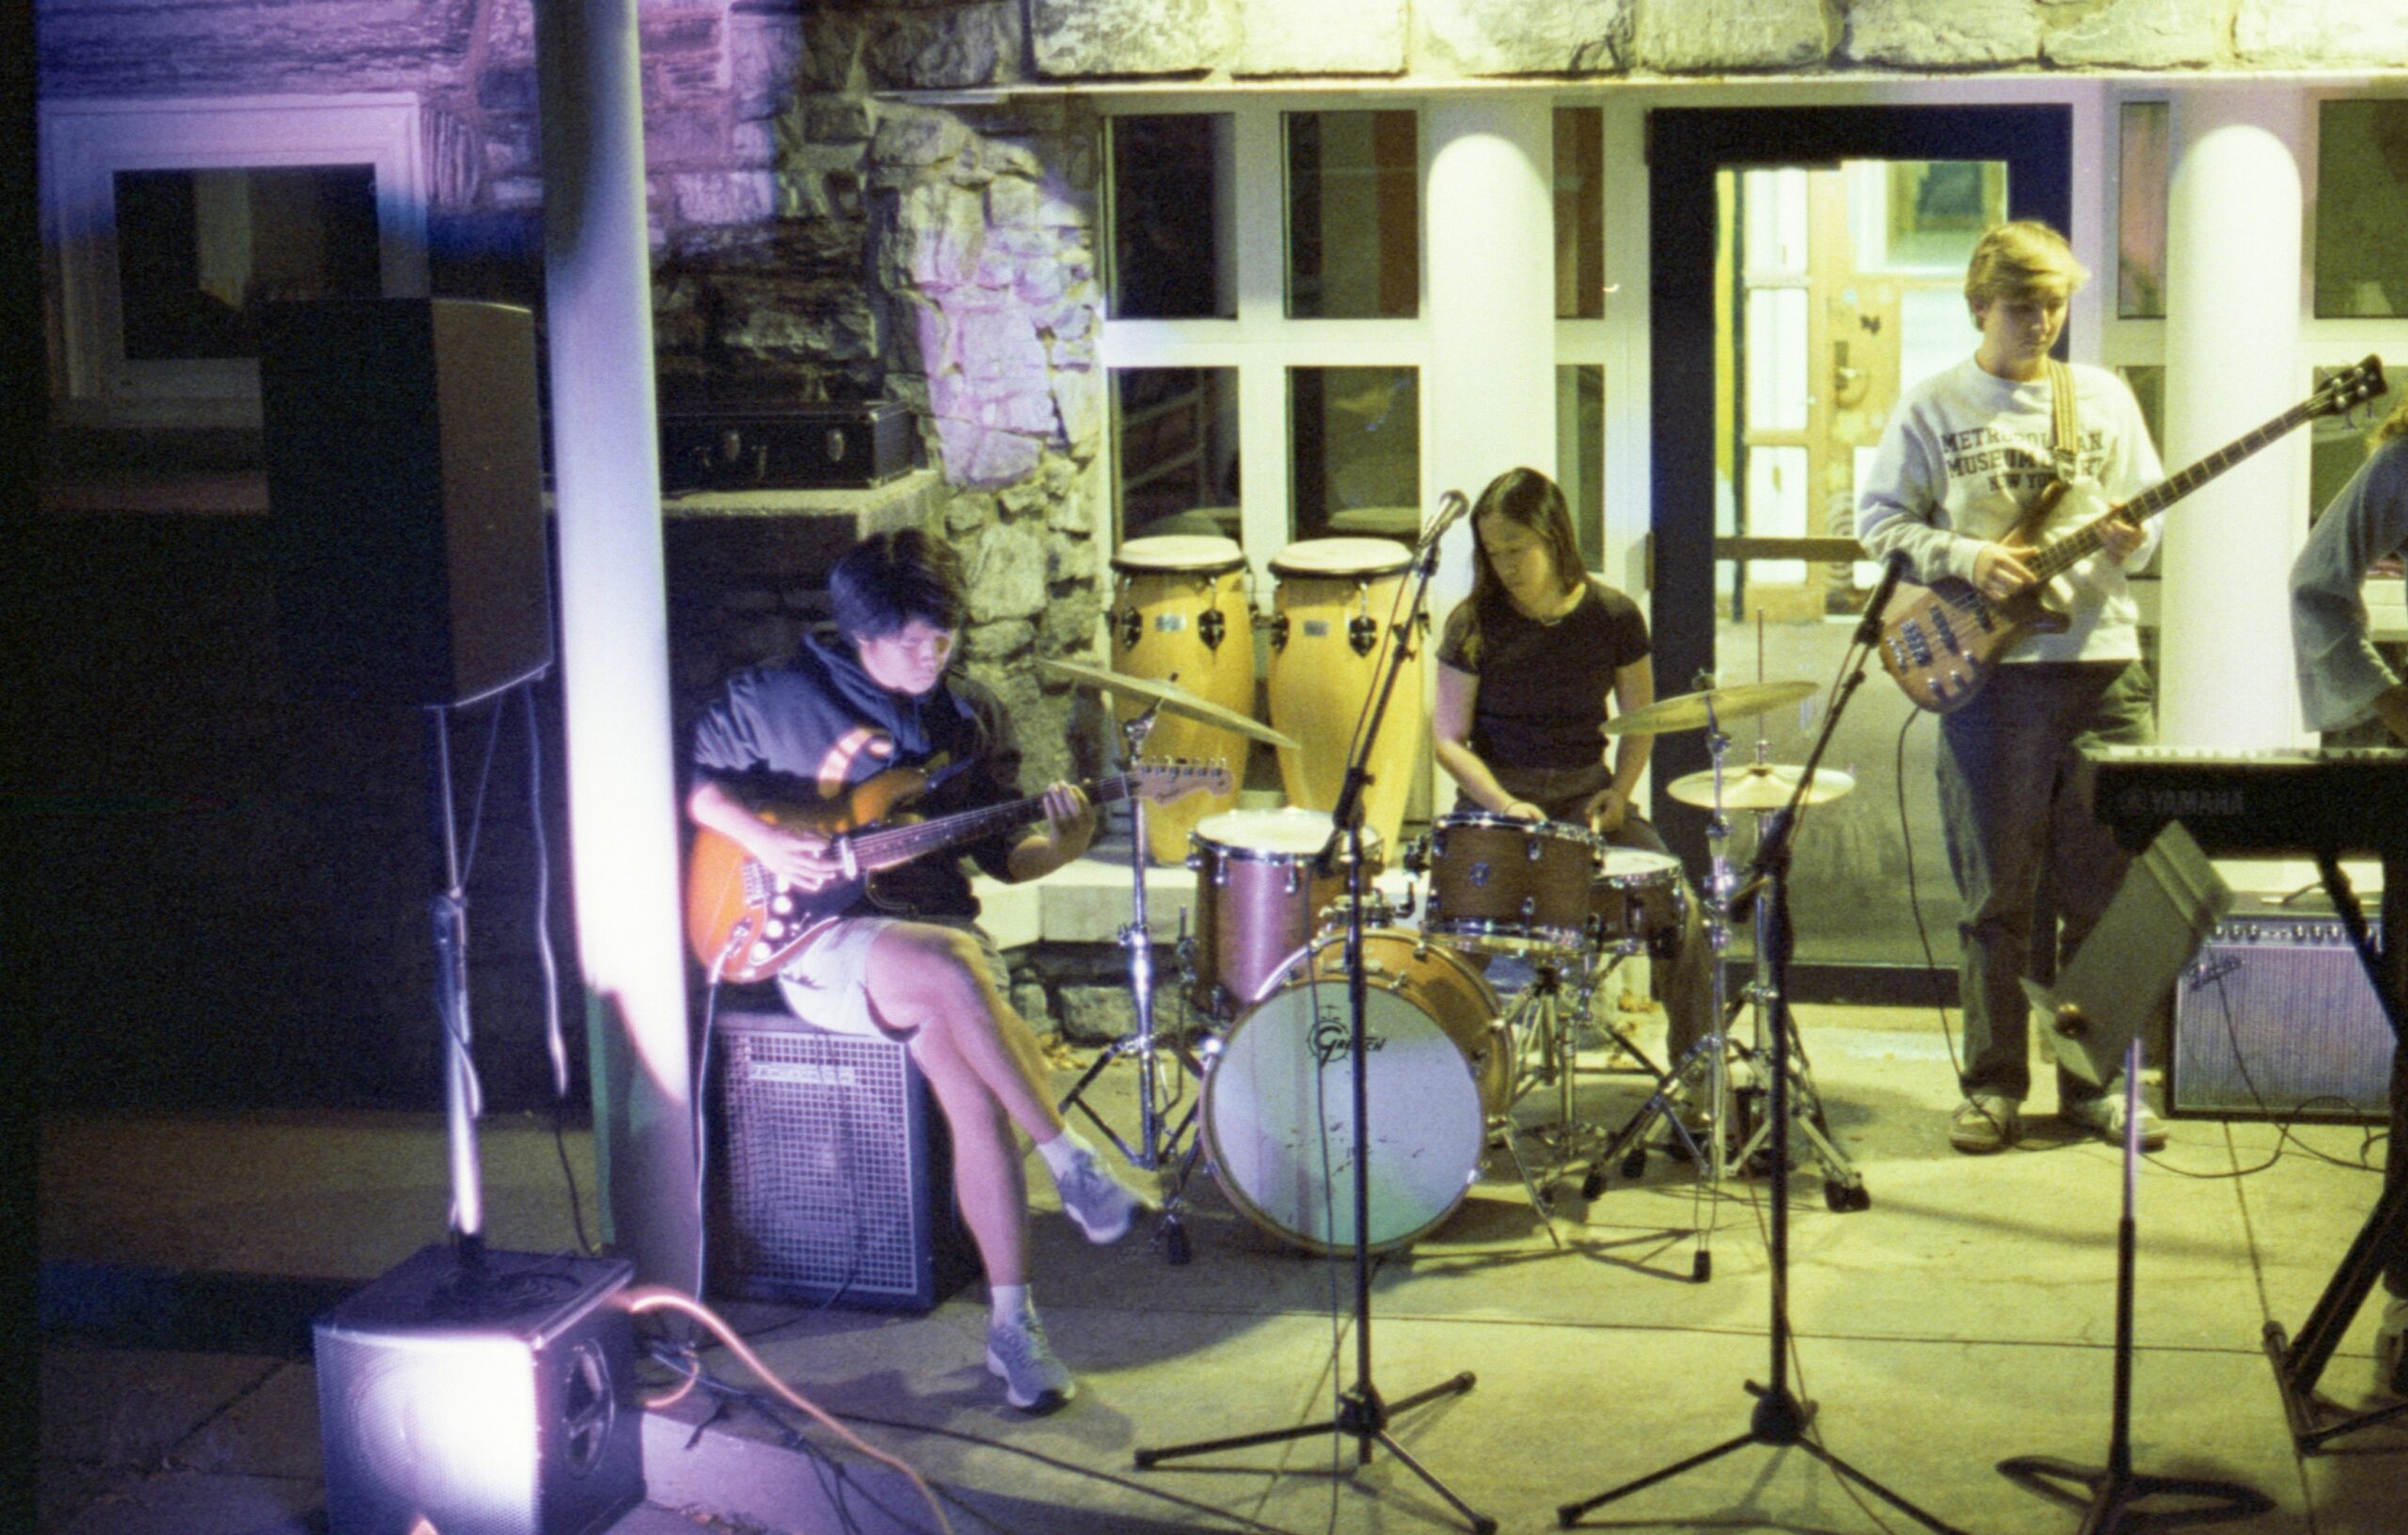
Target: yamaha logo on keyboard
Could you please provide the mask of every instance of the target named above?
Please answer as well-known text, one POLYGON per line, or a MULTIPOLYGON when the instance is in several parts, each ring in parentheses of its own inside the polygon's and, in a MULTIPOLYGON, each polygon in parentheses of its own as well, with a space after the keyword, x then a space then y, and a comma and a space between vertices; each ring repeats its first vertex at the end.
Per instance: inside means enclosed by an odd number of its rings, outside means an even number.
POLYGON ((2167 788, 2131 789, 2117 797, 2118 815, 2127 819, 2135 819, 2145 815, 2163 819, 2182 819, 2206 816, 2230 817, 2247 814, 2246 796, 2242 790, 2230 787, 2167 788))

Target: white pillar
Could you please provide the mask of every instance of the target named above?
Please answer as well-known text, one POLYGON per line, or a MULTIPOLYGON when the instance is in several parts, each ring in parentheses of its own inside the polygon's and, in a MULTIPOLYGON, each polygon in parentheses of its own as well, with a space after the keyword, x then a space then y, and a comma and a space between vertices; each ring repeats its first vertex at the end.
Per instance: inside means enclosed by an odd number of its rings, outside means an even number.
MULTIPOLYGON (((2175 472, 2282 413, 2309 391, 2298 347, 2302 261, 2303 197, 2299 160, 2305 139, 2305 97, 2293 85, 2184 87, 2172 96, 2173 176, 2169 206, 2164 461, 2175 472)), ((2169 745, 2238 751, 2292 744, 2298 736, 2286 573, 2305 533, 2309 440, 2304 429, 2277 442, 2169 509, 2162 554, 2160 736, 2169 745)))
POLYGON ((640 1281, 700 1290, 689 1039, 679 920, 675 777, 671 727, 636 0, 561 0, 537 7, 550 401, 561 572, 562 633, 576 920, 588 1008, 592 1087, 606 1235, 634 1262, 640 1281))
MULTIPOLYGON (((1507 469, 1525 465, 1553 476, 1556 470, 1552 166, 1552 103, 1544 92, 1441 97, 1424 115, 1432 145, 1427 210, 1430 309, 1424 479, 1429 505, 1449 489, 1475 498, 1488 481, 1507 469)), ((1435 619, 1470 589, 1470 530, 1450 534, 1432 600, 1435 619)))

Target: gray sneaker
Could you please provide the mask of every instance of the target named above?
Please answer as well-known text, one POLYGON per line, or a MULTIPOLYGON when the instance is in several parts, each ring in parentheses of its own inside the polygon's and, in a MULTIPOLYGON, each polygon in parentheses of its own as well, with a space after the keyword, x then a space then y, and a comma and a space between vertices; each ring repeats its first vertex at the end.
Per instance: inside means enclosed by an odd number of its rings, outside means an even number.
POLYGON ((1077 1151, 1069 1170, 1055 1179, 1064 1211, 1091 1242, 1101 1244, 1117 1241, 1128 1231, 1138 1210, 1144 1206, 1140 1198, 1113 1177, 1091 1151, 1077 1151))
POLYGON ((1986 1094, 1970 1097, 1953 1113, 1948 1138, 1954 1149, 1970 1154, 1983 1154, 2001 1151, 2020 1138, 2020 1101, 2011 1098, 1986 1094))
POLYGON ((2375 1343, 2373 1385, 2378 1394, 2408 1398, 2408 1296, 2390 1296, 2379 1327, 2375 1343))
POLYGON ((986 1364, 989 1371, 1005 1382, 1006 1400, 1013 1407, 1034 1415, 1049 1414, 1066 1405, 1076 1395, 1076 1385, 1069 1371, 1052 1352, 1040 1321, 1032 1313, 1018 1323, 990 1323, 987 1337, 986 1364))
MULTIPOLYGON (((2061 1103, 2060 1117, 2067 1124, 2088 1132, 2119 1148, 2126 1143, 2126 1100, 2119 1090, 2098 1098, 2061 1103)), ((2167 1143, 2167 1131, 2159 1117, 2144 1103, 2140 1108, 2139 1146, 2143 1152, 2161 1150, 2167 1143)))

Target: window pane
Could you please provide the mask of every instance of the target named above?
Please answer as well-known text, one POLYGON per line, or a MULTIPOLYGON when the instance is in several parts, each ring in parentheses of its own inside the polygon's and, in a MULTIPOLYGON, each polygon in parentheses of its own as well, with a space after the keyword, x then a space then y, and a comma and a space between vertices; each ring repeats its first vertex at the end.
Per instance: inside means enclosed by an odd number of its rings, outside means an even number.
POLYGON ((1746 426, 1752 431, 1799 431, 1808 424, 1808 293, 1803 288, 1755 288, 1747 293, 1743 335, 1748 407, 1746 426))
POLYGON ((268 301, 378 296, 381 283, 373 166, 343 166, 119 171, 114 174, 125 353, 130 360, 256 356, 258 305, 268 301))
POLYGON ((2164 388, 2165 370, 2162 365, 2125 365, 2116 370, 2132 391, 2153 445, 2157 447, 2162 456, 2164 442, 2164 388))
POLYGON ((1602 530, 1604 516, 1604 368, 1598 365, 1562 366, 1556 370, 1557 422, 1557 482, 1567 498, 1584 568, 1594 571, 1602 566, 1602 530))
MULTIPOLYGON (((2347 416, 2320 418, 2310 424, 2310 518, 2317 517, 2364 463, 2368 452, 2366 434, 2403 396, 2400 391, 2408 388, 2408 367, 2393 366, 2383 371, 2390 391, 2371 404, 2347 416)), ((2340 370, 2321 366, 2312 373, 2318 388, 2325 385, 2340 370)))
POLYGON ((2126 103, 2121 109, 2118 229, 2118 318, 2162 318, 2165 315, 2164 293, 2167 200, 2170 171, 2169 109, 2165 102, 2126 103))
POLYGON ((1554 193, 1556 311, 1557 318, 1601 318, 1605 311, 1602 111, 1592 108, 1558 108, 1554 113, 1554 193))
POLYGON ((1231 118, 1226 114, 1109 118, 1111 231, 1109 316, 1136 319, 1235 318, 1236 303, 1232 190, 1234 181, 1231 118))
POLYGON ((1397 318, 1418 314, 1419 275, 1418 143, 1417 119, 1411 111, 1288 113, 1285 119, 1288 164, 1288 314, 1292 318, 1397 318))
POLYGON ((1235 369, 1124 369, 1112 374, 1116 461, 1116 541, 1164 533, 1199 533, 1239 537, 1238 382, 1235 369))
POLYGON ((1289 371, 1291 467, 1291 537, 1298 539, 1336 535, 1375 535, 1415 539, 1420 524, 1420 478, 1417 370, 1410 367, 1294 368, 1289 371))
POLYGON ((1850 224, 1861 269, 1893 272, 1963 273, 1982 231, 2006 219, 2006 167, 2004 162, 1896 161, 1850 163, 1850 224))
POLYGON ((2325 102, 2321 107, 2315 256, 2316 312, 2321 317, 2377 317, 2408 315, 2408 244, 2400 235, 2408 227, 2408 100, 2325 102))

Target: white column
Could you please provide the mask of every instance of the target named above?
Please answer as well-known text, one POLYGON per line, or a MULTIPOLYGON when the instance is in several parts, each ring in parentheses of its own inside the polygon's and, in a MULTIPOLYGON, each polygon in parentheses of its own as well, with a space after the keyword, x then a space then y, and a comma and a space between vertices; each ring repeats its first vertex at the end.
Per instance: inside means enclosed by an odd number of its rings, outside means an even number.
MULTIPOLYGON (((1556 469, 1551 99, 1542 92, 1440 98, 1425 111, 1431 149, 1427 214, 1429 266, 1429 372, 1425 382, 1424 485, 1428 503, 1449 489, 1475 498, 1491 478, 1519 465, 1553 475, 1556 469)), ((1470 588, 1470 534, 1467 527, 1450 537, 1434 592, 1434 617, 1440 617, 1470 588)))
POLYGON ((678 891, 675 777, 671 727, 636 0, 562 0, 537 7, 546 246, 546 305, 559 544, 575 912, 588 1012, 592 1086, 606 1234, 634 1262, 640 1281, 698 1290, 699 1230, 678 891))
MULTIPOLYGON (((2293 85, 2186 87, 2172 101, 2173 175, 2169 206, 2164 461, 2175 472, 2279 415, 2309 391, 2299 351, 2305 97, 2293 85)), ((2305 533, 2309 440, 2305 430, 2277 442, 2169 509, 2162 553, 2160 735, 2168 745, 2244 751, 2293 743, 2298 734, 2286 573, 2305 533)))

